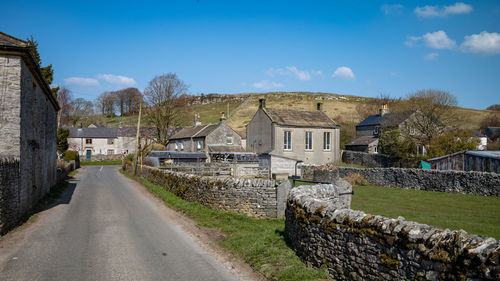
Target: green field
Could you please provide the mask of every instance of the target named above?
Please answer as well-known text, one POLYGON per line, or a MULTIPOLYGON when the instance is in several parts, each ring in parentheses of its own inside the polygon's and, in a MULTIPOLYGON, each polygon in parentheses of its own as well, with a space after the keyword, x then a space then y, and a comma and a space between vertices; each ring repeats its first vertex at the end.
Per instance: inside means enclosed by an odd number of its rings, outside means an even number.
POLYGON ((366 213, 394 218, 401 216, 408 220, 414 221, 442 228, 448 228, 454 230, 462 229, 470 233, 500 239, 500 198, 474 195, 455 194, 451 193, 426 191, 391 188, 375 186, 355 186, 351 208, 364 211, 366 213))

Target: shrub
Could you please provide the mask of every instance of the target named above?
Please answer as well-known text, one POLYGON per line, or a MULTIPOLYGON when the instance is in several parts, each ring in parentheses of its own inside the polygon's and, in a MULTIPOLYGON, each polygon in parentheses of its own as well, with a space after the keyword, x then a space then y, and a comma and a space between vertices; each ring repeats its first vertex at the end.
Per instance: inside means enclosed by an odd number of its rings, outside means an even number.
POLYGON ((369 183, 361 174, 357 173, 352 173, 343 178, 352 185, 355 186, 364 186, 369 185, 369 183))
POLYGON ((76 151, 70 150, 66 150, 64 153, 64 155, 63 160, 67 161, 76 160, 76 159, 78 156, 78 152, 76 151))

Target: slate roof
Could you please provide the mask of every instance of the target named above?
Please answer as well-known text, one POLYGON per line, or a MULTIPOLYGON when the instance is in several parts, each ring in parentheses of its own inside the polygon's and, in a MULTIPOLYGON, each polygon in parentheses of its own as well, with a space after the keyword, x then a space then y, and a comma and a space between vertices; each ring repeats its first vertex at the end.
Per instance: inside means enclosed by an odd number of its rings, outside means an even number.
POLYGON ((118 128, 108 128, 104 127, 88 128, 81 128, 71 127, 73 128, 69 128, 70 132, 68 137, 71 138, 117 138, 118 136, 118 128))
POLYGON ((0 32, 0 45, 6 46, 21 47, 26 47, 27 44, 26 41, 19 39, 9 35, 2 32, 0 32))
POLYGON ((345 145, 348 146, 365 146, 370 144, 376 141, 378 141, 378 138, 372 137, 360 137, 345 145))
POLYGON ((304 127, 335 128, 340 127, 322 111, 308 111, 286 110, 278 110, 266 108, 263 108, 264 112, 268 115, 271 120, 279 125, 291 126, 304 127))
POLYGON ((395 127, 402 123, 405 120, 411 116, 414 112, 415 111, 404 111, 406 112, 394 113, 387 113, 382 116, 379 114, 375 115, 371 115, 367 117, 362 121, 358 124, 357 123, 356 127, 381 125, 384 127, 395 127))
MULTIPOLYGON (((127 137, 136 137, 137 131, 137 127, 122 127, 118 129, 118 136, 127 137)), ((140 135, 143 136, 147 136, 151 137, 156 135, 156 128, 154 127, 141 127, 140 130, 140 135)))
POLYGON ((219 125, 220 124, 211 124, 207 125, 203 125, 191 127, 187 127, 182 129, 171 137, 170 140, 181 139, 189 138, 194 137, 205 137, 216 129, 219 125))

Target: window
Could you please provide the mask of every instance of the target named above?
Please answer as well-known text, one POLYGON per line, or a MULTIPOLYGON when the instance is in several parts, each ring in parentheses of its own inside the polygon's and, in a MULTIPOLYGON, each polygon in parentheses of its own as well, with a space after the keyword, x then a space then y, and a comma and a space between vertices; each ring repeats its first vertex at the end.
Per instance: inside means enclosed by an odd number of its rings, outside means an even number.
POLYGON ((292 142, 291 135, 291 131, 284 131, 284 150, 291 150, 292 148, 292 142))
POLYGON ((331 132, 324 132, 324 145, 323 149, 326 150, 331 150, 331 132))
POLYGON ((180 149, 183 150, 184 150, 184 146, 183 143, 180 143, 180 149))
POLYGON ((410 125, 409 130, 410 135, 414 135, 415 133, 415 129, 412 125, 411 127, 410 125))
POLYGON ((110 138, 107 139, 107 144, 111 145, 114 144, 114 139, 110 138))
POLYGON ((92 144, 92 139, 86 139, 85 142, 87 144, 92 144))
POLYGON ((373 134, 376 135, 380 134, 379 133, 379 128, 377 127, 375 127, 373 134))
POLYGON ((229 144, 233 144, 233 137, 230 135, 229 134, 226 138, 226 143, 229 144))
POLYGON ((114 150, 112 149, 108 149, 107 152, 108 155, 113 155, 114 154, 114 150))
POLYGON ((179 148, 177 143, 175 143, 175 150, 178 150, 179 148))
POLYGON ((306 132, 305 135, 305 150, 311 150, 313 149, 312 136, 312 132, 306 132))
POLYGON ((197 141, 197 149, 201 149, 202 148, 201 141, 197 141))

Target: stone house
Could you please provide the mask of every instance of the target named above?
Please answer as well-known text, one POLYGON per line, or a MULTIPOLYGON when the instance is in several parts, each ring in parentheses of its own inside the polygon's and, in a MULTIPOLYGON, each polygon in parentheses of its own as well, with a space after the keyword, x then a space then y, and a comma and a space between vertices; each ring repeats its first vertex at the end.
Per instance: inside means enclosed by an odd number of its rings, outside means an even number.
MULTIPOLYGON (((346 150, 365 152, 370 153, 378 153, 378 146, 379 138, 384 130, 398 128, 402 135, 403 136, 410 136, 419 134, 417 130, 411 125, 412 118, 416 118, 418 113, 414 111, 409 111, 394 113, 390 113, 387 105, 383 105, 378 114, 368 116, 356 126, 356 139, 346 145, 346 150)), ((425 146, 418 146, 419 154, 425 154, 425 146)))
MULTIPOLYGON (((136 149, 136 128, 132 127, 123 127, 117 128, 99 127, 92 125, 85 128, 77 128, 75 127, 69 128, 68 144, 70 149, 79 152, 81 159, 91 160, 93 158, 103 158, 132 153, 134 153, 136 149)), ((141 130, 141 136, 152 136, 154 133, 153 128, 143 127, 141 130)))
POLYGON ((195 117, 194 126, 181 129, 170 138, 167 147, 167 151, 190 152, 203 152, 207 155, 209 163, 212 159, 211 154, 230 153, 243 152, 245 151, 241 144, 242 144, 241 137, 237 132, 227 125, 225 115, 223 112, 219 124, 210 124, 202 125, 199 120, 199 116, 195 117))
POLYGON ((40 199, 56 184, 57 176, 56 168, 57 152, 57 129, 56 120, 57 112, 60 108, 48 84, 41 73, 40 67, 27 47, 27 42, 0 32, 0 195, 0 235, 14 226, 22 216, 35 206, 40 199))
MULTIPOLYGON (((317 111, 307 111, 285 110, 270 109, 265 106, 265 99, 260 99, 259 108, 247 126, 247 150, 255 152, 260 155, 269 155, 274 156, 280 159, 279 163, 287 165, 287 167, 281 167, 290 173, 296 168, 289 165, 299 162, 306 164, 322 164, 334 162, 338 162, 340 158, 340 127, 322 111, 322 104, 318 102, 317 111)), ((273 170, 273 162, 271 158, 271 169, 273 170)))

